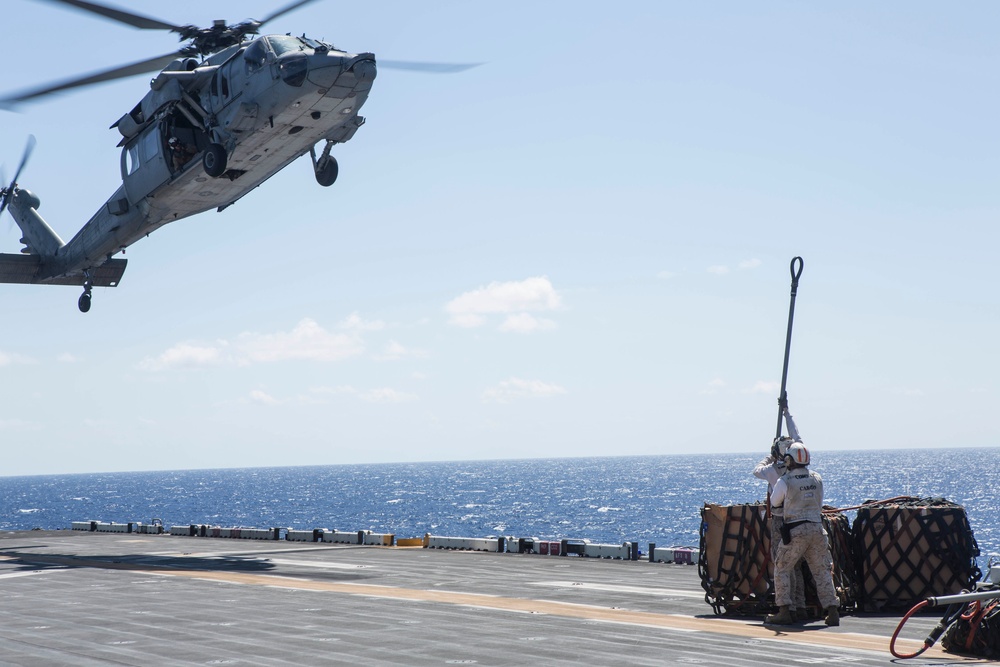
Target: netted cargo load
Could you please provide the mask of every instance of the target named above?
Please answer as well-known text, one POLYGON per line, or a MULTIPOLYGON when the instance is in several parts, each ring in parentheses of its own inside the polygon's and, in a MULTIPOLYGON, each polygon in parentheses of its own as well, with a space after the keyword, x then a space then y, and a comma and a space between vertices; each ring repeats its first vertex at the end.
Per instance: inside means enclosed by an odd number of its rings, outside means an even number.
MULTIPOLYGON (((773 564, 771 560, 771 545, 770 524, 765 504, 758 504, 726 506, 707 504, 703 507, 699 568, 706 601, 719 614, 761 615, 774 610, 773 564)), ((825 511, 823 520, 833 561, 833 582, 844 609, 854 608, 857 598, 856 568, 849 520, 837 511, 825 511)), ((806 605, 818 613, 821 608, 812 577, 806 565, 802 563, 805 582, 806 605)))
MULTIPOLYGON (((824 508, 823 523, 827 534, 833 562, 833 569, 832 573, 834 587, 840 599, 842 608, 846 610, 855 608, 858 600, 858 585, 856 573, 857 558, 854 551, 854 541, 852 536, 851 525, 846 515, 831 508, 824 508)), ((810 595, 807 589, 807 602, 811 603, 815 594, 810 595)))
POLYGON ((953 594, 972 587, 981 574, 975 559, 980 553, 963 507, 941 498, 925 499, 905 497, 884 501, 870 501, 860 506, 853 526, 854 550, 857 558, 858 604, 864 611, 875 611, 906 608, 923 598, 953 594))
POLYGON ((773 606, 773 589, 771 581, 770 540, 766 506, 761 503, 727 506, 706 503, 703 508, 700 541, 699 570, 702 586, 706 592, 705 600, 717 613, 762 614, 769 612, 773 606))

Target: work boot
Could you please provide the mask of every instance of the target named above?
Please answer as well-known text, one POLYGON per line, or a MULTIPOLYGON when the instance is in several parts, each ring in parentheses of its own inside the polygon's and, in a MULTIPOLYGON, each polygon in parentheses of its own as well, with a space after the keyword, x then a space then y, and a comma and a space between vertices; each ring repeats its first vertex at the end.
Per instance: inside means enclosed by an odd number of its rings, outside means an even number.
POLYGON ((792 616, 796 622, 804 622, 810 620, 810 614, 808 608, 803 607, 792 610, 792 616))
POLYGON ((839 626, 840 620, 839 610, 837 606, 831 606, 826 608, 826 617, 825 622, 827 626, 839 626))
POLYGON ((765 624, 774 625, 792 625, 794 622, 789 606, 780 606, 779 611, 775 614, 768 615, 765 620, 765 624))

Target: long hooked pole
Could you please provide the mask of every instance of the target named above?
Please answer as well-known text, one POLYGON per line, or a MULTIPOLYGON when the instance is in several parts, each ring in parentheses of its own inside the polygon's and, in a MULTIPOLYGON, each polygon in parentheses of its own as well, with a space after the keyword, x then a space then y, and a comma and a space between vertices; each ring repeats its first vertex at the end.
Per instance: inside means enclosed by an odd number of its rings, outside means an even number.
POLYGON ((790 301, 781 384, 779 398, 779 405, 775 438, 780 438, 782 430, 782 413, 787 401, 786 387, 790 350, 795 303, 799 279, 803 270, 804 262, 800 256, 796 256, 791 261, 790 265, 791 283, 790 301))

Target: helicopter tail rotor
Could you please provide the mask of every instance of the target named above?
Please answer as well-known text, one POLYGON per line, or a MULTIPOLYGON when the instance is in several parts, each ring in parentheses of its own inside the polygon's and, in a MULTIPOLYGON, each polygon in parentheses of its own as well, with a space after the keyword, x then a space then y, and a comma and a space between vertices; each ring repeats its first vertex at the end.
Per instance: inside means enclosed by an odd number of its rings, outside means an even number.
POLYGON ((13 194, 17 184, 18 177, 25 166, 36 144, 35 136, 30 134, 27 143, 19 165, 9 185, 0 189, 0 216, 5 211, 13 194))

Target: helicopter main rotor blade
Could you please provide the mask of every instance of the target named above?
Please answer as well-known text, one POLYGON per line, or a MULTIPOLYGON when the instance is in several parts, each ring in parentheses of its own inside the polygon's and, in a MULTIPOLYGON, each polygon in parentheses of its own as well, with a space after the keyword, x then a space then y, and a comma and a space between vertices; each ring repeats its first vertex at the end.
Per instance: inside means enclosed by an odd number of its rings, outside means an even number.
POLYGON ((479 66, 483 63, 438 63, 407 61, 388 60, 378 59, 377 62, 378 67, 383 68, 431 73, 455 73, 464 71, 479 66))
POLYGON ((65 4, 141 29, 152 29, 167 30, 176 32, 180 31, 182 27, 152 18, 113 8, 81 0, 46 0, 49 2, 65 4))
POLYGON ((302 6, 317 0, 298 0, 290 4, 283 8, 278 10, 260 21, 258 24, 258 28, 263 25, 273 20, 302 6))
POLYGON ((3 190, 3 196, 0 202, 0 215, 6 209, 10 198, 13 196, 13 191, 20 174, 27 162, 35 146, 36 142, 34 135, 29 135, 26 147, 19 165, 8 187, 3 190))
POLYGON ((134 63, 91 74, 83 77, 62 82, 39 89, 25 92, 15 96, 0 99, 0 108, 8 108, 20 103, 65 90, 118 79, 162 69, 173 60, 184 55, 186 51, 177 51, 134 63))

